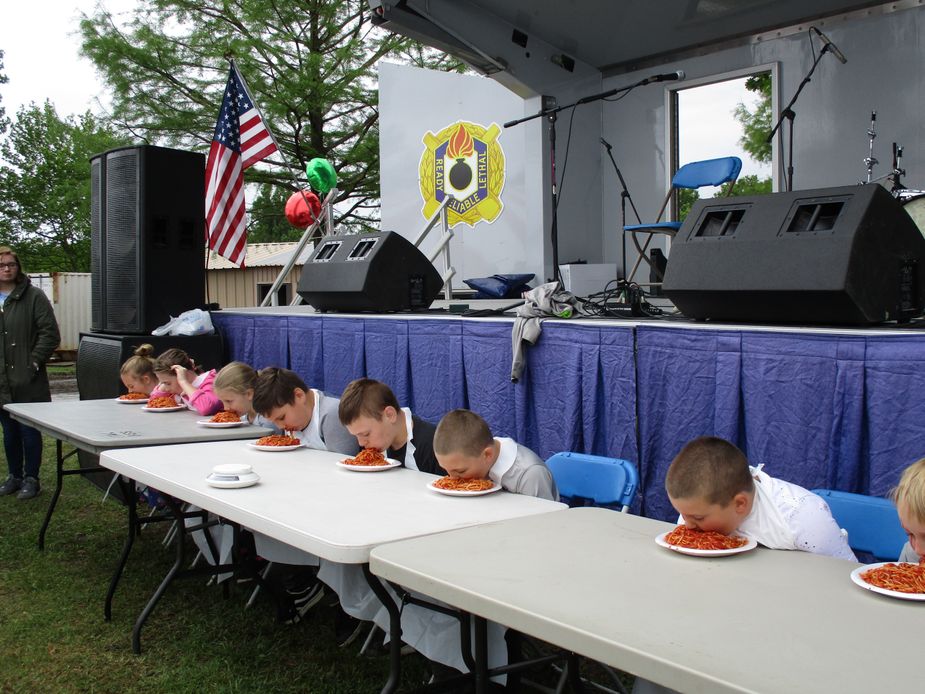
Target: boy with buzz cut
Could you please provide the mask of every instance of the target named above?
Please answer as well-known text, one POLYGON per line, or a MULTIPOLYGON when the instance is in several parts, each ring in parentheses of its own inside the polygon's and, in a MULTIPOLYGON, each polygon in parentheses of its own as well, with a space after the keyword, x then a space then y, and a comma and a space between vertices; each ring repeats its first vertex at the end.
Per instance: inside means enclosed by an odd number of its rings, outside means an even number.
POLYGON ((350 383, 341 395, 338 411, 340 421, 351 435, 355 436, 360 447, 383 450, 386 457, 400 461, 404 467, 434 474, 439 474, 439 468, 433 450, 433 440, 436 426, 412 414, 409 408, 401 408, 392 390, 385 384, 369 378, 360 378, 350 383))
MULTIPOLYGON (((680 515, 679 524, 684 523, 688 528, 729 534, 736 532, 772 549, 797 550, 856 561, 846 537, 833 518, 827 504, 821 497, 797 485, 773 478, 761 471, 761 466, 750 466, 744 453, 730 442, 717 437, 701 437, 688 442, 673 460, 666 475, 665 486, 671 504, 680 515)), ((632 694, 677 694, 674 690, 637 677, 632 694)))
POLYGON ((689 528, 730 534, 734 531, 772 549, 798 550, 856 561, 845 536, 835 521, 824 499, 800 486, 770 477, 758 467, 750 467, 745 455, 734 445, 718 437, 701 437, 686 444, 672 462, 666 476, 665 487, 672 505, 689 528))
POLYGON ((450 477, 464 479, 491 479, 507 491, 558 501, 558 492, 551 473, 543 461, 532 451, 509 438, 496 438, 483 418, 475 413, 462 408, 447 413, 438 424, 434 439, 434 449, 438 462, 450 477))
MULTIPOLYGON (((294 372, 284 368, 268 367, 259 372, 254 383, 252 405, 254 411, 291 436, 300 440, 306 447, 354 456, 359 450, 356 439, 342 426, 337 415, 339 400, 316 389, 308 388, 302 379, 294 372)), ((322 599, 324 592, 316 577, 317 557, 260 533, 254 532, 256 551, 262 558, 281 566, 273 572, 282 576, 282 583, 293 604, 287 613, 280 615, 286 623, 297 623, 307 611, 322 599)))
MULTIPOLYGON (((551 472, 534 452, 509 438, 494 437, 484 418, 469 410, 457 409, 446 414, 437 426, 434 438, 434 452, 440 465, 450 477, 462 479, 490 479, 509 492, 558 501, 558 492, 551 472)), ((435 678, 451 677, 467 669, 461 655, 459 622, 455 617, 410 603, 403 606, 401 621, 402 639, 430 660, 435 678)), ((489 621, 488 626, 489 667, 496 667, 508 663, 504 627, 489 621)), ((376 616, 375 622, 385 629, 388 624, 386 612, 383 608, 376 616)))

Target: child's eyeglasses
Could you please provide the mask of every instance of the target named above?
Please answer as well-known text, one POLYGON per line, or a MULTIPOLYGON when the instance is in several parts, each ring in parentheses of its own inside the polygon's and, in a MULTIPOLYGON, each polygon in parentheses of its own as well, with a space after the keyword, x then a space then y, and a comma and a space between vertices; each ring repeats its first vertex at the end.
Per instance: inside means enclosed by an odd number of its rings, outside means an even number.
POLYGON ((0 269, 13 269, 17 267, 18 267, 18 263, 13 262, 11 263, 0 263, 0 269))

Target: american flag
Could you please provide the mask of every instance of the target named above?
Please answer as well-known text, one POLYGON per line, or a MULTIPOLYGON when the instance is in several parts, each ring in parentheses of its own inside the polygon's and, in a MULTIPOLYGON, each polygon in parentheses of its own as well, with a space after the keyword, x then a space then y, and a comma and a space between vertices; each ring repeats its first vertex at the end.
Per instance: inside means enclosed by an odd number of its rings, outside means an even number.
POLYGON ((206 230, 209 248, 243 268, 246 251, 245 201, 243 185, 243 170, 279 150, 238 74, 236 67, 232 65, 212 141, 206 167, 206 230))

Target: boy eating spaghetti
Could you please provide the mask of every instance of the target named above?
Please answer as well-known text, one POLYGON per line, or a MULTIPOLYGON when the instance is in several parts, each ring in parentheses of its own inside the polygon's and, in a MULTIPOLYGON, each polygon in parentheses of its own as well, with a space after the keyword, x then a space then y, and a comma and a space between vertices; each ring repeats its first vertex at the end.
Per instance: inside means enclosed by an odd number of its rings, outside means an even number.
POLYGON ((484 419, 476 413, 463 409, 456 409, 444 416, 437 427, 434 439, 434 449, 438 462, 451 478, 462 479, 491 479, 507 491, 558 501, 558 492, 551 473, 542 460, 532 451, 509 438, 495 438, 484 419))
POLYGON ((724 535, 736 532, 772 549, 799 550, 856 561, 845 536, 833 518, 826 503, 820 497, 797 485, 770 477, 758 467, 751 467, 742 451, 728 441, 715 437, 701 437, 686 444, 672 462, 666 476, 665 485, 671 504, 681 515, 681 520, 689 529, 718 532, 724 535))
POLYGON ((340 421, 351 435, 355 436, 361 447, 385 451, 386 457, 400 461, 404 467, 434 474, 440 471, 433 451, 434 425, 412 414, 409 408, 401 408, 392 390, 385 384, 369 378, 361 378, 351 382, 341 395, 338 411, 340 421))
MULTIPOLYGON (((350 457, 360 451, 357 442, 341 424, 337 415, 339 400, 316 389, 309 388, 295 372, 283 368, 269 367, 259 371, 253 385, 252 408, 272 424, 300 441, 309 448, 337 452, 350 457)), ((262 557, 277 564, 289 565, 283 571, 286 590, 294 599, 294 611, 284 616, 287 623, 298 622, 323 596, 323 588, 316 580, 314 570, 300 569, 296 567, 317 567, 319 562, 316 556, 285 544, 261 533, 254 532, 257 553, 262 557)))
MULTIPOLYGON (((670 464, 666 477, 665 487, 672 505, 681 515, 679 522, 689 529, 728 535, 732 533, 751 538, 770 549, 799 550, 856 561, 844 535, 832 516, 828 506, 822 498, 797 485, 770 477, 758 467, 750 466, 744 453, 728 441, 717 437, 700 437, 687 443, 670 464)), ((675 691, 637 677, 632 694, 662 694, 675 691)))
POLYGON ((904 472, 897 487, 893 493, 893 499, 896 506, 901 524, 908 534, 909 539, 903 548, 899 560, 903 562, 920 562, 925 556, 925 457, 909 466, 904 472))

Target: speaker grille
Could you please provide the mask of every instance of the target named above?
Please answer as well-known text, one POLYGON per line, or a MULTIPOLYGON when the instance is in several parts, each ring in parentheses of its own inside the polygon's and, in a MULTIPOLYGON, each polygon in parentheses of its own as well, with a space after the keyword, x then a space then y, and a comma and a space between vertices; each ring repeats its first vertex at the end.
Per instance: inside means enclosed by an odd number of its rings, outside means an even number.
POLYGON ((106 308, 106 330, 114 332, 138 332, 143 330, 140 317, 139 249, 138 245, 139 225, 139 151, 134 149, 116 151, 107 155, 106 172, 107 192, 106 199, 106 283, 107 287, 106 308))
POLYGON ((91 208, 90 212, 91 220, 91 329, 96 330, 105 330, 105 264, 103 255, 105 251, 104 214, 104 182, 103 177, 104 161, 104 155, 100 155, 91 159, 91 208))

